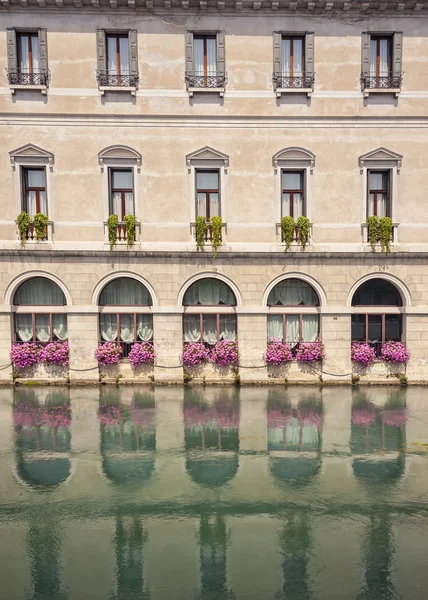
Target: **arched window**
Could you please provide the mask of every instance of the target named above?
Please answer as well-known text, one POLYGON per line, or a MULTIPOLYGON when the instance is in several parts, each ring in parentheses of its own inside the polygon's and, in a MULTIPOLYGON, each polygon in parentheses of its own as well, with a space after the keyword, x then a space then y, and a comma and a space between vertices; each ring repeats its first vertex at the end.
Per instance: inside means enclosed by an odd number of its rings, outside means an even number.
POLYGON ((236 317, 235 309, 236 305, 236 299, 232 290, 227 284, 220 280, 212 278, 205 278, 195 282, 185 293, 183 303, 186 308, 183 321, 184 342, 203 342, 212 346, 218 341, 223 339, 235 341, 237 336, 236 317), (206 307, 203 311, 200 307, 206 307))
POLYGON ((395 286, 388 281, 381 278, 374 278, 362 283, 355 292, 352 299, 352 307, 361 307, 361 309, 356 308, 356 312, 352 316, 352 342, 365 342, 371 345, 379 356, 383 344, 388 341, 402 341, 403 330, 402 323, 402 315, 399 308, 403 305, 401 295, 395 286))
POLYGON ((315 341, 319 335, 319 314, 317 308, 320 304, 318 295, 310 284, 298 278, 288 278, 278 283, 269 294, 267 302, 269 309, 267 328, 268 340, 273 339, 281 340, 295 347, 300 342, 306 342, 315 341))
POLYGON ((45 277, 34 277, 23 282, 16 291, 13 303, 17 308, 15 314, 14 339, 15 343, 35 342, 43 344, 53 341, 66 341, 68 337, 67 317, 62 308, 50 311, 47 307, 51 306, 62 307, 67 304, 64 293, 56 283, 45 277))
POLYGON ((149 290, 139 281, 128 277, 122 277, 109 282, 103 289, 100 295, 99 304, 102 308, 100 314, 100 342, 110 341, 122 346, 123 352, 122 356, 126 358, 134 342, 153 341, 153 317, 150 311, 152 300, 149 290))

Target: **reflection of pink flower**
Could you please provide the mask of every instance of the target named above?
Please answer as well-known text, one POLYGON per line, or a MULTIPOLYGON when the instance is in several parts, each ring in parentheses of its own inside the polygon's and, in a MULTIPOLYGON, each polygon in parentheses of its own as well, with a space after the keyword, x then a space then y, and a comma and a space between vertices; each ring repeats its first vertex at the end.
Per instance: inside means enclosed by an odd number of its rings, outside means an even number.
POLYGON ((406 424, 407 418, 407 413, 405 407, 396 407, 398 408, 384 410, 381 415, 382 421, 385 424, 395 427, 400 427, 406 424))
POLYGON ((190 427, 200 426, 205 424, 209 419, 209 412, 206 407, 202 408, 201 406, 197 405, 189 405, 185 407, 183 413, 185 426, 190 427))
POLYGON ((131 419, 134 424, 151 429, 155 428, 155 408, 142 407, 137 404, 133 403, 131 407, 131 419))
POLYGON ((106 405, 106 404, 100 406, 98 410, 98 419, 102 425, 109 425, 118 424, 120 419, 120 409, 118 406, 106 405))
POLYGON ((42 412, 40 408, 31 404, 23 402, 14 407, 13 412, 13 417, 15 425, 26 427, 34 427, 40 424, 42 412))
POLYGON ((71 409, 69 405, 65 404, 60 406, 54 406, 46 408, 43 412, 43 418, 44 422, 53 427, 69 427, 71 424, 71 409))
POLYGON ((319 428, 322 424, 323 419, 320 410, 313 406, 299 406, 297 409, 297 417, 300 423, 305 426, 313 426, 319 428))
POLYGON ((212 418, 217 424, 220 428, 225 429, 238 429, 239 423, 239 416, 237 412, 232 408, 227 406, 222 405, 212 408, 212 418))
POLYGON ((352 410, 352 423, 356 425, 364 426, 368 426, 376 420, 376 411, 374 406, 369 405, 362 407, 354 407, 352 410))
POLYGON ((269 429, 283 429, 291 422, 292 418, 292 411, 291 407, 283 409, 276 407, 275 408, 269 409, 267 415, 267 424, 269 429))

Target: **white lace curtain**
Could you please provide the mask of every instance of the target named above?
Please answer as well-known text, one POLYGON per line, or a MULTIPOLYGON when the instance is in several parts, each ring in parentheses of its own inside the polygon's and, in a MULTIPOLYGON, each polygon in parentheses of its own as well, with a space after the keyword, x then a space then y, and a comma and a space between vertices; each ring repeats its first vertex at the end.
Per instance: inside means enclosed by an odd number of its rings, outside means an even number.
POLYGON ((195 74, 199 76, 208 75, 216 76, 217 68, 216 62, 217 60, 217 55, 216 38, 198 38, 194 37, 194 68, 195 74), (205 53, 206 55, 206 62, 207 66, 205 72, 205 53), (206 45, 206 53, 205 50, 205 43, 206 45))
MULTIPOLYGON (((28 342, 33 339, 32 316, 31 314, 17 314, 15 318, 17 338, 24 342, 28 342)), ((57 314, 52 316, 52 339, 62 341, 68 340, 67 314, 57 314)), ((39 314, 35 316, 36 340, 40 342, 47 342, 51 339, 50 330, 50 316, 48 315, 39 314)))
MULTIPOLYGON (((127 343, 133 343, 136 337, 138 341, 151 341, 153 337, 153 319, 152 315, 136 315, 137 334, 135 337, 134 326, 134 314, 119 314, 120 341, 127 343)), ((103 314, 100 315, 100 330, 102 341, 116 341, 118 336, 117 321, 117 314, 103 314)))
POLYGON ((102 306, 108 305, 137 306, 145 305, 150 307, 152 303, 151 297, 146 287, 138 281, 131 278, 118 278, 107 284, 101 293, 99 303, 102 306))
MULTIPOLYGON (((318 337, 319 325, 319 315, 302 315, 302 341, 305 342, 315 341, 318 337)), ((286 315, 286 329, 285 342, 293 346, 300 341, 300 315, 286 315)), ((283 325, 283 315, 268 315, 267 328, 267 334, 268 340, 271 339, 284 340, 283 325)))
POLYGON ((207 278, 200 280, 195 283, 186 291, 183 303, 185 306, 204 305, 236 305, 235 297, 231 289, 223 282, 216 279, 207 278))
POLYGON ((64 294, 59 286, 49 279, 42 277, 37 277, 24 281, 15 293, 14 305, 66 305, 66 300, 64 294))
MULTIPOLYGON (((217 315, 203 315, 203 333, 201 341, 200 320, 200 314, 195 315, 185 315, 183 324, 184 332, 184 342, 198 342, 202 341, 213 346, 217 341, 217 315)), ((236 315, 220 315, 220 321, 219 340, 223 340, 236 341, 236 315)))
POLYGON ((268 298, 268 305, 273 306, 277 305, 294 306, 304 305, 305 306, 317 306, 319 303, 317 295, 313 288, 309 284, 304 281, 299 279, 291 278, 278 283, 271 291, 268 298))

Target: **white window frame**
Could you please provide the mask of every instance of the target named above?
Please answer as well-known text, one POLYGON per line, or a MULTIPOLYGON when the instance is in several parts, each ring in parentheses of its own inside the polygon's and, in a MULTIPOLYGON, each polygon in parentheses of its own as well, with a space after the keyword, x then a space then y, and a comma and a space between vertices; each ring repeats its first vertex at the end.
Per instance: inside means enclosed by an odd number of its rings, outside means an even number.
POLYGON ((282 216, 281 212, 282 192, 282 171, 304 171, 304 176, 306 217, 312 222, 312 177, 315 165, 315 155, 305 149, 296 147, 290 147, 282 150, 274 155, 273 160, 273 164, 275 176, 275 195, 276 193, 277 218, 276 222, 280 224, 282 216))

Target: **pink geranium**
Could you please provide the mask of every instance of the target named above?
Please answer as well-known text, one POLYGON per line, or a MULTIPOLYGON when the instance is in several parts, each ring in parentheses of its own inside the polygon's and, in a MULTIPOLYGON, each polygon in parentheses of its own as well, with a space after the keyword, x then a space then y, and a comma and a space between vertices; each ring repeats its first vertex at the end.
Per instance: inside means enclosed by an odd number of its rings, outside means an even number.
POLYGON ((271 339, 268 343, 266 351, 264 357, 265 362, 269 365, 278 365, 286 363, 291 362, 293 357, 291 349, 289 345, 281 341, 271 339))
POLYGON ((366 427, 372 424, 376 419, 376 411, 375 407, 371 404, 368 403, 361 406, 356 406, 352 408, 352 414, 351 419, 353 424, 366 427))
POLYGON ((34 427, 40 424, 42 419, 42 412, 41 408, 29 403, 23 402, 14 407, 13 412, 13 418, 15 425, 26 427, 34 427))
POLYGON ((275 407, 268 410, 267 415, 267 425, 269 429, 284 429, 291 421, 293 417, 291 407, 279 408, 281 407, 275 407))
POLYGON ((403 407, 396 407, 398 408, 387 409, 382 411, 381 418, 383 423, 395 427, 400 427, 406 424, 407 418, 407 410, 403 407))
POLYGON ((110 365, 117 364, 120 359, 122 351, 122 347, 114 342, 106 342, 100 344, 94 353, 99 365, 110 365))
POLYGON ((410 353, 405 345, 401 342, 390 341, 385 343, 382 347, 381 354, 381 358, 387 362, 402 363, 406 363, 410 358, 410 353))
POLYGON ((98 419, 102 425, 114 425, 119 423, 120 419, 120 406, 115 406, 104 404, 99 407, 98 412, 98 419))
POLYGON ((324 346, 320 340, 317 340, 313 342, 303 342, 299 344, 296 353, 296 361, 301 362, 310 363, 319 361, 325 358, 325 353, 324 346))
POLYGON ((48 344, 40 349, 40 356, 39 360, 45 363, 65 366, 69 364, 69 346, 68 342, 56 341, 48 344))
POLYGON ((351 344, 351 361, 358 362, 365 367, 369 366, 375 359, 376 357, 375 349, 367 343, 361 342, 356 342, 351 344))
POLYGON ((211 353, 210 360, 215 364, 219 366, 237 366, 239 363, 239 349, 237 341, 222 340, 217 342, 213 349, 211 353))
POLYGON ((153 344, 149 342, 143 342, 139 343, 134 343, 129 353, 128 357, 129 361, 134 368, 142 364, 153 364, 156 357, 156 353, 153 344))
POLYGON ((210 356, 210 352, 208 348, 202 343, 189 343, 184 346, 183 352, 180 358, 184 367, 190 367, 197 366, 201 364, 205 363, 209 360, 210 356))
POLYGON ((43 414, 42 418, 45 423, 53 427, 69 427, 71 424, 71 409, 69 404, 65 404, 58 406, 54 406, 48 407, 43 410, 43 414))
POLYGON ((36 363, 40 362, 40 346, 35 343, 25 343, 13 345, 10 352, 10 357, 11 361, 16 368, 20 369, 32 366, 36 363))

